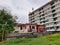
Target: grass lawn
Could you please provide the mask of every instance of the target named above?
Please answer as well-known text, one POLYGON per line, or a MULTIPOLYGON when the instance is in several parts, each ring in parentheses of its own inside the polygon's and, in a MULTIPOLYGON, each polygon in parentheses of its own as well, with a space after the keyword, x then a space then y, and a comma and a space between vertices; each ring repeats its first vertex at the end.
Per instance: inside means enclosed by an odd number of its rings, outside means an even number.
POLYGON ((0 45, 60 45, 60 33, 56 33, 58 34, 55 34, 44 36, 39 37, 35 38, 23 38, 11 40, 7 40, 3 42, 0 42, 0 45))

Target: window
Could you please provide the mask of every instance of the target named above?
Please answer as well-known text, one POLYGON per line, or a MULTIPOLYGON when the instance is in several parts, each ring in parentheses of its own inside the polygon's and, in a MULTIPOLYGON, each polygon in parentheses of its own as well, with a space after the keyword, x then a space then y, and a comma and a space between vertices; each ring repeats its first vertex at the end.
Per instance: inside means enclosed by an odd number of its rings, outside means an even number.
POLYGON ((47 20, 44 21, 47 22, 48 22, 48 18, 47 20))
POLYGON ((41 14, 41 12, 38 13, 41 14))
POLYGON ((58 24, 58 22, 54 22, 54 24, 58 24))
POLYGON ((46 18, 44 17, 42 18, 40 18, 40 20, 44 20, 46 18))
POLYGON ((51 5, 55 4, 53 3, 55 2, 51 2, 51 5))
POLYGON ((45 23, 45 21, 42 22, 45 23))
POLYGON ((43 8, 44 7, 40 8, 43 9, 43 8))
POLYGON ((41 15, 44 16, 44 14, 41 15))
POLYGON ((42 23, 41 21, 40 24, 42 23))
POLYGON ((50 27, 50 29, 54 29, 54 27, 50 27))
POLYGON ((60 27, 58 26, 55 28, 58 29, 60 27))
POLYGON ((35 29, 35 26, 32 26, 32 29, 35 29))
POLYGON ((56 21, 57 19, 57 17, 56 17, 52 20, 56 21))
POLYGON ((56 3, 58 0, 55 0, 56 3))
POLYGON ((56 14, 55 12, 53 15, 53 18, 56 14))
POLYGON ((29 28, 28 32, 32 32, 31 26, 29 26, 30 30, 29 28))
POLYGON ((52 12, 55 12, 55 10, 52 10, 52 12))
POLYGON ((53 9, 55 6, 50 7, 53 9))
POLYGON ((26 30, 26 25, 25 28, 26 30))
POLYGON ((49 27, 47 27, 46 30, 49 30, 49 27))
POLYGON ((31 21, 34 22, 36 21, 31 21))
POLYGON ((38 16, 41 17, 41 16, 42 15, 38 16))
POLYGON ((22 27, 19 28, 22 30, 22 27))
POLYGON ((44 32, 44 29, 41 29, 40 32, 44 32))
POLYGON ((41 9, 38 10, 41 11, 41 9))

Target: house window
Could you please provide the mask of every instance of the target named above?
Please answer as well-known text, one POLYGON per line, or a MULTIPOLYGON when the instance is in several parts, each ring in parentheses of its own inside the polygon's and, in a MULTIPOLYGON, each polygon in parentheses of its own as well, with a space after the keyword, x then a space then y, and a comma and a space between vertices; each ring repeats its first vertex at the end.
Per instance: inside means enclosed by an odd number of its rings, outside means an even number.
POLYGON ((45 29, 41 29, 40 32, 43 32, 44 30, 45 29))
POLYGON ((19 28, 22 30, 22 27, 19 28))
POLYGON ((35 26, 32 26, 32 29, 35 29, 35 26))
POLYGON ((26 30, 26 25, 25 28, 26 30))
POLYGON ((31 26, 29 26, 29 28, 28 32, 32 32, 31 26))

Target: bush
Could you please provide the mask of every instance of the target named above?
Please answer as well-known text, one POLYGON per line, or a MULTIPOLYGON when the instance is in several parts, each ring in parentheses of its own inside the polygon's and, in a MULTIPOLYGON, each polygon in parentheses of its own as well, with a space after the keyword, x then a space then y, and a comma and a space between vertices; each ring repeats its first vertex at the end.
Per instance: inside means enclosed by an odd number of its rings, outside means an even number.
POLYGON ((27 38, 36 38, 38 36, 35 34, 31 33, 31 34, 24 36, 27 38))

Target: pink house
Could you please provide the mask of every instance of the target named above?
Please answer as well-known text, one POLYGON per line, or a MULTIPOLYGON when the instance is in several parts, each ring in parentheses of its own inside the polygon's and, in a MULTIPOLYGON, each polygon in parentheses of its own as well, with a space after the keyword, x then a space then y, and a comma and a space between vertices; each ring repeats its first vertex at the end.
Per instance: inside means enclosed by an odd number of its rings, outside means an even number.
POLYGON ((16 29, 12 32, 17 33, 24 33, 35 32, 45 32, 46 30, 45 31, 45 26, 43 25, 31 24, 19 24, 14 28, 16 29))

